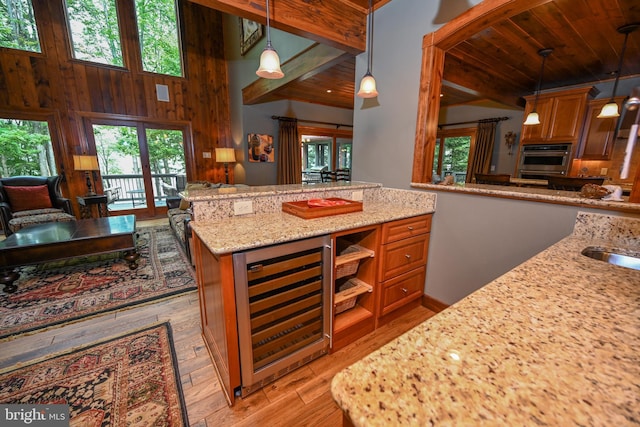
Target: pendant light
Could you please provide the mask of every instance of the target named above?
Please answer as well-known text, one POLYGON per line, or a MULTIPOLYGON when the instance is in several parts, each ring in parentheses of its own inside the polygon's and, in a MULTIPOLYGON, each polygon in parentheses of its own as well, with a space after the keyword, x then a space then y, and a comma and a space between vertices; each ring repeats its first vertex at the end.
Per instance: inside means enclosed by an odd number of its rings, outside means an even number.
POLYGON ((618 32, 625 35, 620 55, 618 66, 615 72, 616 75, 611 98, 603 107, 597 118, 614 118, 620 116, 618 106, 614 99, 615 97, 620 75, 629 34, 637 29, 640 24, 630 24, 617 28, 618 32))
POLYGON ((536 125, 540 124, 539 116, 536 110, 543 77, 544 68, 546 57, 552 53, 553 49, 549 48, 538 50, 538 54, 543 58, 536 92, 536 96, 534 101, 534 105, 532 111, 528 115, 523 125, 536 125))
POLYGON ((363 77, 360 84, 360 88, 357 94, 358 97, 365 98, 373 98, 378 96, 375 80, 371 72, 372 64, 372 51, 373 29, 373 9, 372 0, 369 0, 369 10, 368 19, 369 23, 368 27, 368 55, 367 72, 363 77))
POLYGON ((262 53, 260 59, 260 64, 256 74, 260 77, 268 79, 279 79, 285 77, 280 67, 280 60, 276 51, 272 46, 270 38, 270 27, 269 0, 266 0, 266 18, 267 44, 262 53))

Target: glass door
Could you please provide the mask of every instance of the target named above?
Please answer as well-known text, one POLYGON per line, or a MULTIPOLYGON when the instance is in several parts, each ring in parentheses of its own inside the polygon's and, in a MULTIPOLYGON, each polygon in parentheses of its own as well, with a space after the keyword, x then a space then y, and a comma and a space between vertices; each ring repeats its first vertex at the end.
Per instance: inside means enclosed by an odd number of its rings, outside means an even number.
POLYGON ((102 191, 107 197, 109 211, 117 211, 123 214, 135 211, 146 216, 156 216, 156 209, 166 207, 166 197, 174 197, 186 187, 186 173, 184 149, 185 129, 161 128, 142 123, 126 124, 92 123, 90 127, 90 139, 95 145, 101 175, 102 191))

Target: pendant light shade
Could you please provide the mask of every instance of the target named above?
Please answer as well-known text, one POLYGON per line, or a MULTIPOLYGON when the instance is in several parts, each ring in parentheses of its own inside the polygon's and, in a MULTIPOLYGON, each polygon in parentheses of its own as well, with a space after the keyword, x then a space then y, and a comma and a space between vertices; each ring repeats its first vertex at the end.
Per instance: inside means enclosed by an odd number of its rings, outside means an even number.
POLYGON ((617 28, 618 32, 625 35, 620 55, 618 66, 615 72, 616 75, 611 98, 608 103, 604 105, 597 118, 615 118, 620 116, 618 106, 614 99, 615 97, 620 75, 629 34, 637 29, 640 25, 640 24, 630 24, 617 28))
POLYGON ((367 71, 361 81, 359 90, 356 95, 361 98, 374 98, 378 96, 378 93, 376 87, 376 82, 371 72, 372 66, 372 51, 373 29, 373 9, 372 0, 369 0, 369 10, 368 19, 369 23, 368 27, 368 58, 367 71))
POLYGON ((278 54, 271 44, 270 33, 270 27, 269 0, 266 0, 266 16, 267 44, 261 55, 259 67, 256 73, 259 77, 270 79, 279 79, 285 77, 280 67, 280 60, 278 54))
POLYGON ((534 104, 532 111, 527 115, 524 125, 536 125, 540 124, 539 115, 536 110, 543 77, 544 68, 546 57, 550 55, 554 50, 550 48, 538 50, 538 54, 543 58, 538 82, 534 104))

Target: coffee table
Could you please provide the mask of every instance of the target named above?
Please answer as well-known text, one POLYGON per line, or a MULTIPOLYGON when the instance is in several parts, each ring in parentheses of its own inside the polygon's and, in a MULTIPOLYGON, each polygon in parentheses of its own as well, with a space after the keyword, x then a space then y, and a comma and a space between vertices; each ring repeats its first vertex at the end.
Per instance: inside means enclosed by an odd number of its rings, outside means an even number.
POLYGON ((114 252, 123 252, 123 259, 127 261, 130 269, 136 269, 139 256, 136 249, 136 219, 135 215, 118 216, 79 220, 70 222, 55 222, 28 226, 14 233, 0 243, 0 284, 4 284, 4 292, 11 293, 17 291, 17 286, 13 284, 19 277, 17 268, 22 266, 77 257, 114 252))

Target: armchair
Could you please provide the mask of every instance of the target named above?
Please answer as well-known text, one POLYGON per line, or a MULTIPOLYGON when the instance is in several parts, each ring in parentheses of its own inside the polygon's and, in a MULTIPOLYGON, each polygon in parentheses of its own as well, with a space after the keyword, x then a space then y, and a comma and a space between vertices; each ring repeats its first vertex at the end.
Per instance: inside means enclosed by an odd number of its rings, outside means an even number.
POLYGON ((0 220, 5 236, 9 236, 20 229, 29 225, 52 222, 74 221, 75 217, 72 213, 70 200, 63 197, 60 191, 60 176, 45 177, 25 176, 15 176, 17 177, 0 178, 0 220))

